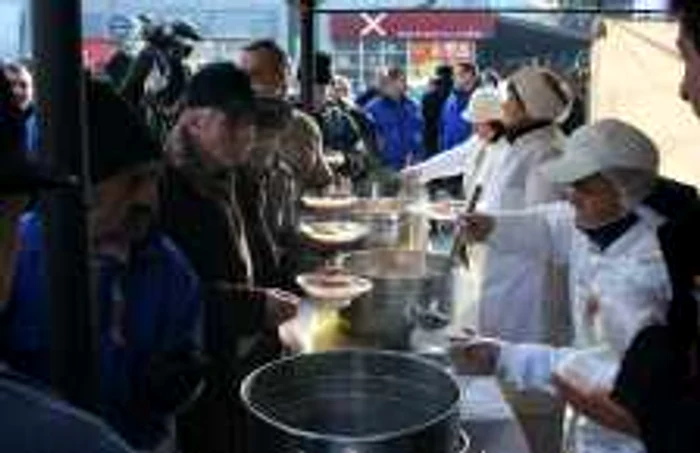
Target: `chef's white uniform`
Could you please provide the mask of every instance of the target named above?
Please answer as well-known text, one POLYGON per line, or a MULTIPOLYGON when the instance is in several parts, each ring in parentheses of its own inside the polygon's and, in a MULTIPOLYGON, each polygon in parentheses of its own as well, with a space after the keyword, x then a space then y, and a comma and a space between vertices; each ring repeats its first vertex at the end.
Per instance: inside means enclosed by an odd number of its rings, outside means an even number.
MULTIPOLYGON (((564 366, 573 354, 590 354, 594 359, 595 369, 589 370, 595 381, 590 384, 597 388, 612 388, 622 355, 638 331, 651 323, 663 323, 671 296, 671 283, 656 234, 661 219, 645 212, 633 226, 605 250, 601 250, 574 226, 573 209, 566 203, 555 203, 523 212, 497 216, 495 229, 487 244, 495 250, 529 256, 549 257, 560 263, 568 265, 572 315, 574 326, 574 341, 571 347, 559 348, 544 345, 522 344, 504 344, 500 357, 499 374, 519 390, 541 390, 554 394, 551 384, 552 373, 564 366)), ((571 434, 577 453, 628 452, 643 452, 644 448, 639 441, 623 434, 611 431, 581 416, 571 434)))

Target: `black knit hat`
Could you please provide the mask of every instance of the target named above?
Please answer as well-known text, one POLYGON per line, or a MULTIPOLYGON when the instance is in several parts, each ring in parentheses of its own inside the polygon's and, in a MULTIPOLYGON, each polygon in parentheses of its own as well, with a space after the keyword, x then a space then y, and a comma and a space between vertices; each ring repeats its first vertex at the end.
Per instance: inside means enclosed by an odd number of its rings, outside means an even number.
POLYGON ((257 109, 254 92, 248 75, 232 63, 224 62, 207 64, 195 74, 186 88, 184 99, 185 106, 192 107, 210 107, 220 109, 233 118, 244 117, 254 117, 257 109))
POLYGON ((162 157, 160 145, 154 138, 139 114, 105 82, 90 80, 87 84, 86 94, 87 100, 88 138, 91 180, 96 183, 143 164, 159 161, 162 157))

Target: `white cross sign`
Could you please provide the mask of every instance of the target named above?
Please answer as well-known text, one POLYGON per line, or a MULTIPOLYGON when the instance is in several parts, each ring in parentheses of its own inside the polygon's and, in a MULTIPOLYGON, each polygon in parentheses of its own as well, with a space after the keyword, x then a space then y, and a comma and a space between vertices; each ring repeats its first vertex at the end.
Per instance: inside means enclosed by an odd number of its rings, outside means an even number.
POLYGON ((370 34, 375 33, 381 36, 387 36, 387 31, 382 27, 381 23, 388 17, 388 13, 381 13, 374 15, 367 13, 361 13, 360 16, 363 20, 366 23, 360 32, 360 36, 366 36, 370 34))

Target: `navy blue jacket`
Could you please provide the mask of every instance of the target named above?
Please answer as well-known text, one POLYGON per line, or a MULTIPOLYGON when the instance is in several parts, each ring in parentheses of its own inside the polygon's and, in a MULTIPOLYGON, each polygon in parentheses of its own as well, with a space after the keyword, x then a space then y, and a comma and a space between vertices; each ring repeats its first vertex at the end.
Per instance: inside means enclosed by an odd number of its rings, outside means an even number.
MULTIPOLYGON (((159 234, 153 234, 147 244, 133 253, 130 263, 126 267, 108 259, 97 259, 97 283, 100 319, 100 349, 101 409, 105 419, 136 449, 151 449, 165 438, 169 419, 176 407, 193 394, 179 387, 182 381, 189 381, 193 390, 200 382, 182 362, 199 348, 200 289, 198 279, 187 261, 170 240, 159 234), (178 367, 177 372, 169 375, 164 366, 178 367), (117 309, 118 299, 123 301, 123 312, 117 309), (181 394, 181 401, 173 401, 181 394)), ((49 378, 50 323, 45 256, 40 217, 35 213, 29 213, 22 220, 20 227, 22 247, 18 257, 11 298, 9 302, 9 357, 13 368, 48 384, 49 378)))
POLYGON ((414 163, 422 160, 425 154, 423 140, 423 121, 420 106, 409 98, 404 98, 398 101, 384 97, 378 97, 369 103, 366 108, 377 129, 379 154, 382 164, 395 170, 399 170, 405 167, 409 159, 414 163))

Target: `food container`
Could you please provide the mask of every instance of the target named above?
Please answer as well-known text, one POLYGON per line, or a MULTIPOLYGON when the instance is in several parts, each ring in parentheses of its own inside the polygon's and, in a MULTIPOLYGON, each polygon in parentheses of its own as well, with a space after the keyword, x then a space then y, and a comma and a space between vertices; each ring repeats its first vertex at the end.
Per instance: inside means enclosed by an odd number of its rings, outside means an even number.
POLYGON ((249 451, 259 453, 455 453, 466 447, 459 430, 459 387, 448 373, 438 366, 412 355, 383 351, 361 350, 346 350, 296 356, 269 364, 257 370, 247 377, 241 387, 242 401, 249 412, 252 443, 249 451))

